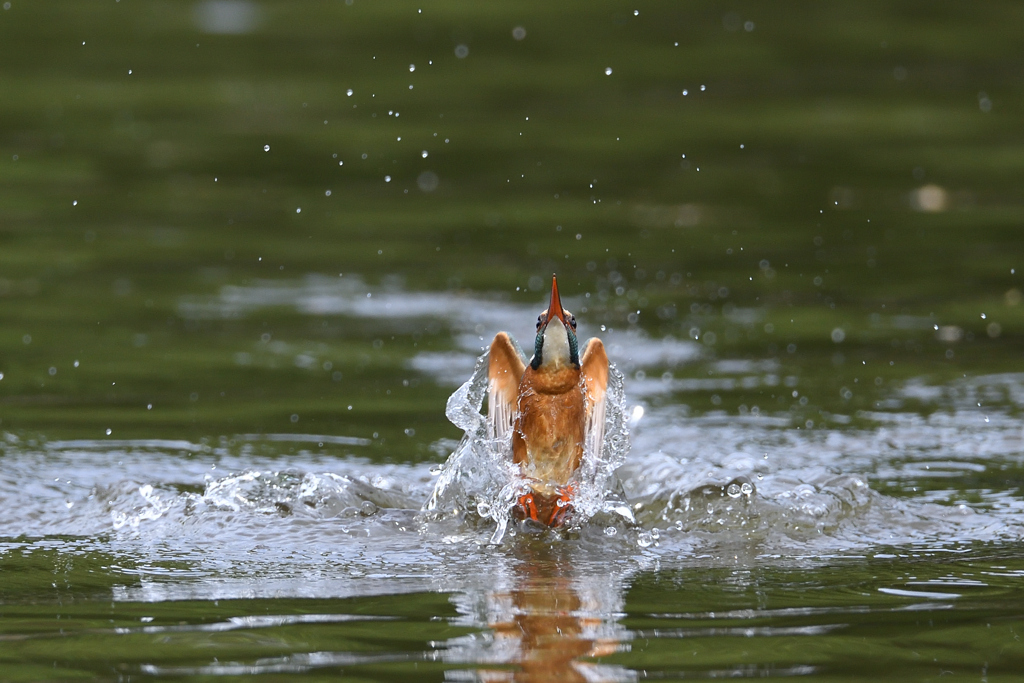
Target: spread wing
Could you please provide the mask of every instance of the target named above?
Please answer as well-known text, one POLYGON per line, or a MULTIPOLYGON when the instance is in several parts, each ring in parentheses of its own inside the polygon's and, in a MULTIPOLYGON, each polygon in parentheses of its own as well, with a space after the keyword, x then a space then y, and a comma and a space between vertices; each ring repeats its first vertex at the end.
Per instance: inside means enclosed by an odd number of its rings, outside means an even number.
POLYGON ((606 395, 608 379, 608 360, 604 345, 600 339, 592 338, 587 343, 581 362, 581 370, 586 389, 586 407, 585 440, 584 453, 592 457, 600 456, 603 445, 605 422, 606 395))
POLYGON ((519 384, 525 369, 525 364, 519 346, 506 332, 499 332, 495 337, 490 347, 488 366, 488 430, 490 438, 502 438, 511 428, 516 409, 519 384))

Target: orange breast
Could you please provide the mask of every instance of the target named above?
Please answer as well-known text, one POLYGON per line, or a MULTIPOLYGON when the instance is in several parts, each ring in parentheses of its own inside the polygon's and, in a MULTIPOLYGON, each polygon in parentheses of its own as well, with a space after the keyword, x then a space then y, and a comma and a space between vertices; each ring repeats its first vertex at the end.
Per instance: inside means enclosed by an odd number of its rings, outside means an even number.
POLYGON ((583 454, 585 419, 585 394, 578 370, 559 377, 544 376, 527 367, 520 385, 517 416, 513 425, 513 461, 520 465, 524 475, 536 480, 540 486, 535 486, 535 490, 554 489, 555 486, 566 484, 579 465, 583 454))

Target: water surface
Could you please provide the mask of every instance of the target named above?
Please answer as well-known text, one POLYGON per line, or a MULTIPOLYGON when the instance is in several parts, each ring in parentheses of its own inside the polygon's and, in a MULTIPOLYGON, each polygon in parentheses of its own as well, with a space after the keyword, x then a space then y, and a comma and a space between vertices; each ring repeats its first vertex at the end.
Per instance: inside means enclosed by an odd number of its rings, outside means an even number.
POLYGON ((858 680, 1016 680, 1023 670, 1024 516, 1021 238, 1018 4, 847 3, 764 8, 760 3, 518 4, 209 1, 10 2, 0 9, 0 587, 0 662, 5 680, 347 677, 380 680, 614 680, 789 676, 858 680), (445 407, 499 329, 528 342, 553 271, 585 337, 601 336, 624 380, 621 418, 632 447, 589 511, 561 533, 510 525, 497 541, 489 488, 470 472, 439 512, 424 509, 463 433, 445 418, 445 407))

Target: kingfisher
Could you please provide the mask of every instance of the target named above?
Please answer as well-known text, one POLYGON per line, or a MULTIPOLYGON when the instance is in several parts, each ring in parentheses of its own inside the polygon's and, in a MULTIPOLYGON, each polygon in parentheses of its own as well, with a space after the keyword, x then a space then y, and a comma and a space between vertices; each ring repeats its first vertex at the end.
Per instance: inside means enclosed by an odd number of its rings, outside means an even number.
POLYGON ((549 306, 537 318, 533 357, 526 363, 518 345, 507 332, 498 332, 490 346, 488 365, 488 425, 490 438, 504 438, 511 429, 512 459, 529 485, 529 491, 519 497, 512 511, 517 519, 529 519, 552 528, 561 527, 572 509, 576 483, 573 478, 586 452, 595 457, 600 454, 604 439, 605 401, 608 379, 608 360, 604 345, 598 338, 592 338, 581 348, 576 334, 577 324, 575 317, 562 307, 556 278, 553 274, 549 306))

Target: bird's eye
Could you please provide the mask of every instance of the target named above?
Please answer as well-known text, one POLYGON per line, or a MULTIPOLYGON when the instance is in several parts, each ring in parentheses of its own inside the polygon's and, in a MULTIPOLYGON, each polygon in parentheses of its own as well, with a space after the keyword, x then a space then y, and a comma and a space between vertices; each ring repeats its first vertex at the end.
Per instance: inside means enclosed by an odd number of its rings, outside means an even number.
POLYGON ((539 315, 538 318, 536 325, 537 329, 539 330, 543 323, 544 315, 539 315))
POLYGON ((574 331, 577 327, 577 323, 576 320, 574 316, 570 316, 570 324, 574 331))

